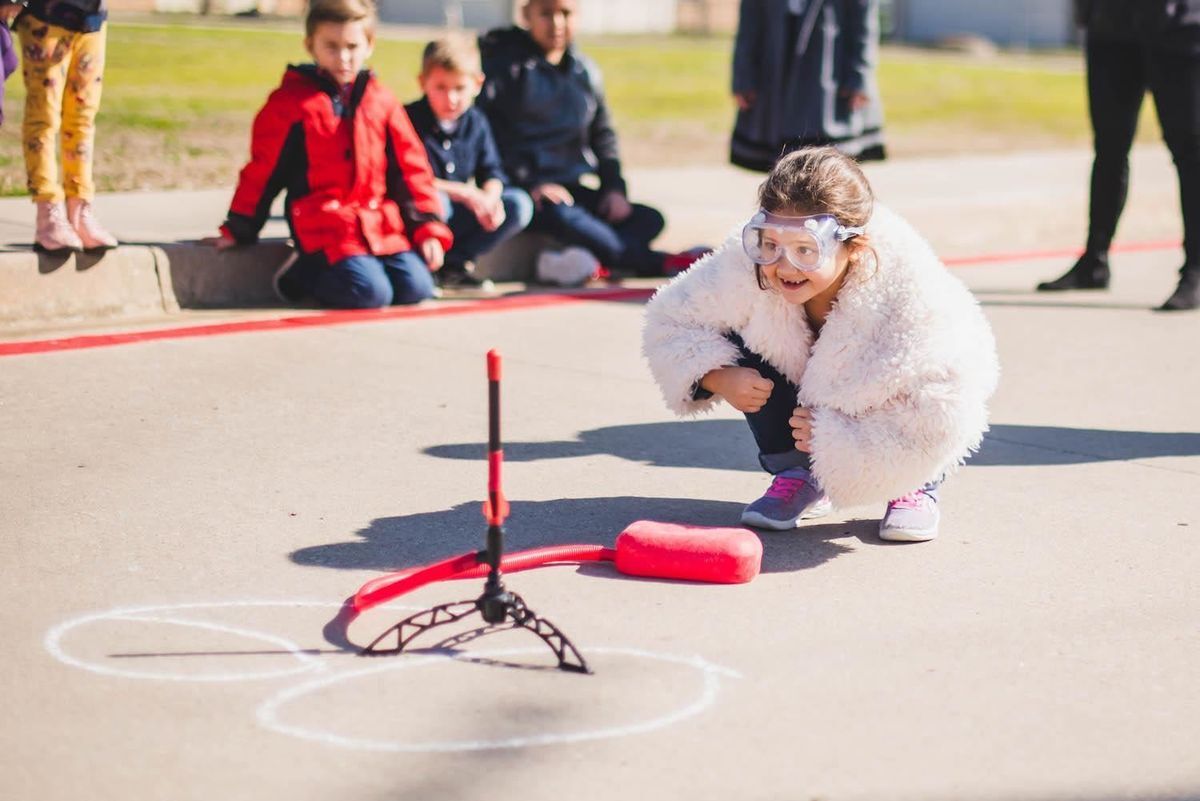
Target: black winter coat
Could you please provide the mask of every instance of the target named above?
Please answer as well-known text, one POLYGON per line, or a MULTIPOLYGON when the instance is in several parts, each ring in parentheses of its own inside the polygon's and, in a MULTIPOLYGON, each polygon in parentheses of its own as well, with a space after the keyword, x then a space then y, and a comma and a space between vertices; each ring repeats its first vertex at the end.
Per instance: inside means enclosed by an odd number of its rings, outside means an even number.
POLYGON ((527 188, 542 183, 574 184, 585 174, 597 174, 602 190, 625 190, 618 153, 617 139, 605 101, 599 71, 594 63, 571 46, 558 65, 548 63, 539 47, 523 28, 511 27, 487 32, 479 41, 486 81, 477 103, 490 122, 506 173, 516 185, 527 188))

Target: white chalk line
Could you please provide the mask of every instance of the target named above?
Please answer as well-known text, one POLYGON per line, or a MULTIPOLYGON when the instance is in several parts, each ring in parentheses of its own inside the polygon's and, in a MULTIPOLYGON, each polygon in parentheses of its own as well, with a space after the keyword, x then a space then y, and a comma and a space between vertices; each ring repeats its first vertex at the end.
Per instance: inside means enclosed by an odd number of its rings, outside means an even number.
MULTIPOLYGON (((201 603, 193 603, 117 608, 98 613, 91 613, 70 619, 50 629, 44 637, 44 646, 51 655, 65 664, 101 675, 133 679, 179 682, 216 683, 272 679, 328 669, 326 664, 291 640, 270 633, 229 625, 180 617, 162 616, 155 613, 205 609, 269 607, 316 607, 339 608, 344 604, 318 601, 280 601, 250 600, 201 603), (63 637, 73 629, 94 623, 135 621, 192 627, 269 643, 288 653, 300 663, 287 668, 233 673, 185 674, 122 668, 83 659, 67 653, 62 643, 63 637)), ((411 606, 387 606, 398 609, 417 609, 411 606)))
POLYGON ((742 678, 736 671, 709 662, 698 656, 682 656, 622 647, 590 646, 580 649, 588 654, 613 654, 680 664, 703 671, 704 681, 700 696, 684 706, 657 717, 629 724, 575 732, 552 733, 485 740, 410 742, 348 737, 330 732, 284 723, 279 718, 280 709, 298 698, 337 684, 381 673, 427 666, 438 662, 542 653, 542 648, 520 648, 486 651, 477 651, 403 659, 394 663, 324 676, 280 691, 259 706, 256 714, 259 724, 270 730, 307 740, 345 749, 408 753, 454 752, 494 750, 567 744, 641 734, 661 729, 701 713, 714 704, 720 688, 720 677, 742 678))
MULTIPOLYGON (((575 743, 641 734, 661 729, 700 714, 716 703, 721 678, 742 678, 739 672, 710 662, 697 655, 685 656, 614 646, 589 646, 581 649, 587 653, 621 655, 683 665, 703 672, 704 681, 699 696, 679 708, 643 721, 576 732, 562 732, 484 740, 409 742, 356 738, 285 723, 279 717, 279 711, 288 704, 326 687, 385 672, 428 666, 449 661, 543 653, 545 649, 534 647, 397 657, 397 661, 358 670, 331 672, 326 664, 289 639, 262 631, 160 613, 210 609, 282 607, 301 608, 307 607, 340 608, 344 603, 313 601, 243 600, 126 607, 78 616, 52 627, 44 637, 44 648, 61 663, 100 675, 155 681, 212 683, 272 679, 320 671, 326 675, 279 691, 260 704, 256 711, 257 722, 267 730, 342 749, 411 753, 457 752, 507 749, 575 743), (69 631, 89 624, 108 621, 152 623, 192 627, 272 643, 299 662, 290 668, 255 672, 208 674, 179 674, 125 669, 90 661, 68 654, 61 642, 69 631)), ((419 610, 414 605, 386 604, 380 609, 419 610)))

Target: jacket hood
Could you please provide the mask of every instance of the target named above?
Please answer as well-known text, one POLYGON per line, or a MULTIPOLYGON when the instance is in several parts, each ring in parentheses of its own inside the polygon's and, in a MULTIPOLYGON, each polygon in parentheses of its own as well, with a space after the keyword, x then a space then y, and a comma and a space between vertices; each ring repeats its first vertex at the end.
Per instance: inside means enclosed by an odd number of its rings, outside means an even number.
MULTIPOLYGON (((544 57, 544 52, 539 44, 533 40, 526 29, 514 25, 508 28, 499 28, 488 32, 480 37, 479 44, 481 54, 485 60, 501 57, 510 60, 533 57, 540 58, 544 57)), ((566 49, 567 56, 574 58, 576 53, 574 45, 570 44, 566 49)))

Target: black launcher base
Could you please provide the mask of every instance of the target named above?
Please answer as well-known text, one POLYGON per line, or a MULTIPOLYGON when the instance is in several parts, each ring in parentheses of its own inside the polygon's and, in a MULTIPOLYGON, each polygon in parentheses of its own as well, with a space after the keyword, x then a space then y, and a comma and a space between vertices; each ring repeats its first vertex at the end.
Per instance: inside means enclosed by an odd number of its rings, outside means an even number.
POLYGON ((361 654, 367 656, 391 655, 402 652, 416 637, 433 628, 453 623, 479 613, 492 628, 510 620, 514 625, 527 629, 541 639, 554 653, 558 661, 558 668, 566 671, 587 674, 592 673, 580 652, 554 623, 539 616, 528 607, 520 596, 501 588, 499 592, 487 592, 477 599, 441 604, 411 615, 388 629, 363 649, 361 654), (389 640, 394 633, 396 638, 394 647, 384 647, 384 641, 389 640))

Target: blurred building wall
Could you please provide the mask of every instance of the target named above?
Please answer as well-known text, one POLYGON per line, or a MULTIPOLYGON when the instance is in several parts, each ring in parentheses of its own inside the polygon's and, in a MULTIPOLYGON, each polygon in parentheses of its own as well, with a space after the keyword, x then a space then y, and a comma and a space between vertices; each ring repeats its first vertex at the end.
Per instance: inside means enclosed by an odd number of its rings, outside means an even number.
MULTIPOLYGON (((1071 0, 880 0, 883 33, 886 39, 924 44, 964 35, 980 36, 1004 47, 1059 47, 1079 41, 1072 17, 1071 0)), ((581 29, 587 33, 732 33, 736 28, 740 0, 583 0, 580 7, 581 29)), ((464 27, 479 30, 509 24, 516 19, 523 0, 377 0, 382 21, 403 24, 464 27)), ((113 11, 158 11, 229 14, 256 10, 262 13, 299 16, 304 12, 305 0, 108 0, 113 11)))
POLYGON ((891 0, 884 14, 891 39, 917 43, 930 43, 964 34, 980 36, 1004 47, 1051 47, 1068 45, 1076 41, 1071 0, 891 0))

